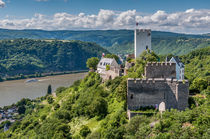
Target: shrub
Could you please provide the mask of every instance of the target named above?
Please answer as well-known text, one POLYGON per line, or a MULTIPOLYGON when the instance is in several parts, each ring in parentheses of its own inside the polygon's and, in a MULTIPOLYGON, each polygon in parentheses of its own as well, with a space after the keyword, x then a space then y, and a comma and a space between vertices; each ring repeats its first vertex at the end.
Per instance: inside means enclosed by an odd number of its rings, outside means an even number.
POLYGON ((66 87, 60 87, 58 88, 57 88, 55 92, 56 92, 56 96, 57 95, 61 93, 67 89, 66 87))
POLYGON ((48 96, 47 99, 48 103, 50 104, 54 103, 52 102, 54 101, 52 96, 48 96))
POLYGON ((88 126, 84 125, 81 127, 80 134, 82 137, 86 137, 87 135, 91 133, 91 131, 88 126))

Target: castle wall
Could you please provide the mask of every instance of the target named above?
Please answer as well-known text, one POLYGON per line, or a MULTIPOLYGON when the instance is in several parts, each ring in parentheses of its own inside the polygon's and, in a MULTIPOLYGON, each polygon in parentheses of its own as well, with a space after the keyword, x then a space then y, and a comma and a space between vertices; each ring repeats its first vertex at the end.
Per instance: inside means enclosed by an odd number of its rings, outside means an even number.
POLYGON ((135 58, 137 58, 146 48, 146 47, 151 50, 151 30, 149 29, 136 29, 134 33, 134 44, 135 54, 135 58))
POLYGON ((183 81, 179 81, 179 84, 177 85, 178 97, 177 96, 178 102, 178 108, 179 110, 183 110, 188 107, 188 103, 189 91, 189 82, 185 80, 183 83, 183 81))
POLYGON ((146 78, 176 78, 176 63, 170 63, 168 62, 164 63, 156 62, 158 63, 154 62, 152 63, 147 63, 146 67, 145 68, 145 74, 146 78))
POLYGON ((162 78, 158 78, 154 79, 151 78, 147 79, 128 79, 127 82, 128 89, 127 92, 127 100, 128 110, 137 110, 141 107, 150 106, 159 106, 160 102, 164 102, 166 106, 166 109, 170 109, 172 108, 176 109, 183 110, 188 107, 188 86, 189 88, 188 82, 185 83, 178 81, 175 78, 174 80, 169 78, 166 79, 162 78))

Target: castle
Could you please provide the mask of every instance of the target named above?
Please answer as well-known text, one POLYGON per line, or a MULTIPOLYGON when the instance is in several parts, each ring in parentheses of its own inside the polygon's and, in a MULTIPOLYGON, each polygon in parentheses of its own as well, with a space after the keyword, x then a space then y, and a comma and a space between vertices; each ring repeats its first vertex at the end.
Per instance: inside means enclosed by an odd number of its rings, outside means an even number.
MULTIPOLYGON (((161 111, 165 111, 167 109, 172 109, 184 110, 188 107, 189 85, 189 81, 184 79, 184 64, 180 62, 179 57, 173 57, 169 60, 167 58, 165 62, 148 63, 145 67, 144 79, 139 79, 129 78, 127 81, 127 101, 128 115, 129 119, 137 114, 136 110, 138 110, 143 107, 152 106, 157 109, 161 111)), ((137 58, 144 50, 151 49, 151 30, 139 29, 135 29, 135 43, 134 47, 135 51, 135 58, 137 58)), ((130 67, 129 63, 126 63, 128 69, 130 67)))
MULTIPOLYGON (((135 112, 142 108, 147 107, 153 107, 161 111, 165 111, 167 109, 172 109, 185 110, 188 106, 189 82, 184 79, 184 64, 179 61, 178 57, 173 57, 170 59, 168 59, 164 62, 159 62, 147 63, 144 72, 143 79, 127 78, 127 103, 128 115, 129 119, 136 115, 142 113, 135 112)), ((151 29, 136 29, 134 36, 134 51, 135 49, 134 55, 128 55, 128 57, 132 59, 135 58, 135 59, 145 50, 151 49, 151 29)), ((120 67, 115 60, 102 58, 98 65, 98 72, 104 80, 113 79, 118 76, 122 74, 120 67), (110 69, 106 71, 106 64, 110 65, 110 69)), ((125 62, 124 75, 126 75, 128 69, 135 65, 135 62, 125 62)))

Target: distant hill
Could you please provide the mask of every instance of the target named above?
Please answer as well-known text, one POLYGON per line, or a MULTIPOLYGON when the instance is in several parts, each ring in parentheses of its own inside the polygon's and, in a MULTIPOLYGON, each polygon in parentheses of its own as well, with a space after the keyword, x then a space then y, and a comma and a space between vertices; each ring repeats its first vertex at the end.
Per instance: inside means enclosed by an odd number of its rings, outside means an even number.
POLYGON ((12 41, 8 40, 0 41, 0 75, 4 75, 6 74, 10 75, 27 74, 33 74, 36 72, 40 73, 43 72, 69 71, 76 70, 82 70, 86 69, 86 62, 88 58, 93 57, 100 57, 103 52, 108 53, 109 52, 95 43, 84 42, 80 41, 65 41, 67 42, 59 41, 46 41, 26 39, 17 39, 12 41))
POLYGON ((204 36, 210 36, 210 33, 206 33, 208 34, 204 34, 204 36))
MULTIPOLYGON (((191 38, 181 37, 167 38, 163 38, 159 37, 161 38, 152 38, 152 49, 158 54, 165 55, 170 53, 176 55, 182 55, 187 54, 192 51, 199 48, 206 48, 204 47, 210 46, 210 39, 200 38, 191 38)), ((128 42, 130 43, 120 44, 122 45, 116 44, 115 44, 111 47, 109 47, 106 49, 113 53, 126 54, 130 53, 134 53, 134 43, 132 42, 128 42)))
MULTIPOLYGON (((58 31, 31 30, 16 30, 0 29, 0 40, 5 39, 30 38, 28 39, 47 39, 70 40, 77 40, 90 42, 94 42, 102 46, 107 48, 111 52, 117 54, 122 54, 133 53, 133 46, 134 34, 133 30, 100 30, 78 31, 70 31, 66 30, 58 31)), ((152 31, 152 46, 154 51, 159 54, 165 54, 172 53, 178 55, 186 54, 197 48, 202 48, 208 46, 210 43, 210 35, 203 35, 183 34, 168 32, 152 31)))

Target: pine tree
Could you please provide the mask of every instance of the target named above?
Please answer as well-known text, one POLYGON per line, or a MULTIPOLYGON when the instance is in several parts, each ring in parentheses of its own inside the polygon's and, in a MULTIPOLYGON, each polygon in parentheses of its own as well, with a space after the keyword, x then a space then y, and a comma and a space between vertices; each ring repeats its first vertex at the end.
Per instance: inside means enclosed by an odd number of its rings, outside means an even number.
POLYGON ((52 94, 52 89, 51 85, 49 85, 47 91, 48 96, 49 95, 52 94))

